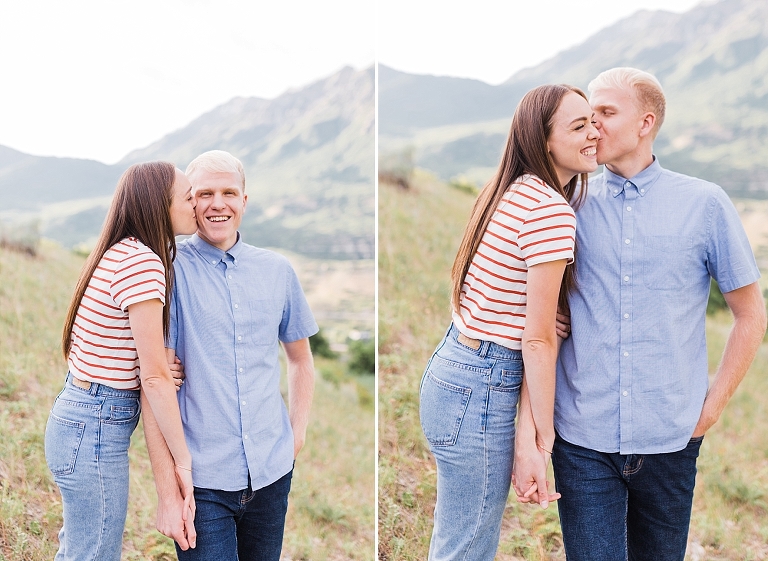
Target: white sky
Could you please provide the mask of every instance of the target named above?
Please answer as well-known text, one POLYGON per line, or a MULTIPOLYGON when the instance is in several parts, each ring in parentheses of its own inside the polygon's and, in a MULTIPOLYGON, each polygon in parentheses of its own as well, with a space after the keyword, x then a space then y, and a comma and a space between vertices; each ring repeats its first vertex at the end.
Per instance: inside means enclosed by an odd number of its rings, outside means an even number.
POLYGON ((89 158, 112 164, 134 149, 141 148, 182 127, 205 112, 239 95, 273 98, 288 89, 300 87, 349 65, 361 70, 376 60, 403 71, 478 78, 491 83, 500 83, 522 67, 533 66, 640 8, 684 11, 697 4, 698 0, 396 0, 0 0, 0 144, 31 154, 89 158))
POLYGON ((641 9, 664 10, 682 13, 699 4, 702 0, 472 0, 379 0, 377 58, 380 63, 405 72, 474 78, 493 84, 501 83, 523 68, 534 66, 568 48, 581 43, 596 32, 641 9))
POLYGON ((374 0, 0 0, 0 144, 31 154, 90 158, 113 164, 134 149, 143 147, 182 127, 205 112, 237 96, 276 97, 287 89, 300 87, 332 74, 347 64, 361 70, 375 62, 374 0))

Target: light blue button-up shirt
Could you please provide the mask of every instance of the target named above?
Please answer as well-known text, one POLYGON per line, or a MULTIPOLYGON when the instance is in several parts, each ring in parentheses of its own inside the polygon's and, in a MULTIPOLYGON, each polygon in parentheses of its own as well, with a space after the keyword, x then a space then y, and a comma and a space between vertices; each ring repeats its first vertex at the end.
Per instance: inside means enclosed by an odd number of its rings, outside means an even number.
POLYGON ((186 380, 178 395, 183 426, 192 461, 194 486, 229 491, 245 490, 250 475, 252 489, 258 489, 270 484, 289 472, 293 464, 293 435, 286 407, 279 388, 280 370, 278 355, 279 341, 292 342, 313 335, 318 329, 295 273, 286 258, 273 252, 248 245, 239 240, 227 253, 210 245, 196 235, 178 245, 174 264, 175 280, 172 294, 170 335, 166 345, 175 349, 185 368, 186 380))
POLYGON ((760 275, 738 214, 724 191, 717 185, 662 169, 654 158, 654 163, 633 178, 625 179, 607 170, 589 182, 589 194, 584 205, 577 213, 577 291, 570 296, 572 334, 561 346, 557 372, 555 427, 562 438, 574 444, 599 451, 626 454, 667 453, 685 448, 699 418, 708 386, 708 366, 705 335, 705 317, 711 275, 725 293, 755 282, 760 275))

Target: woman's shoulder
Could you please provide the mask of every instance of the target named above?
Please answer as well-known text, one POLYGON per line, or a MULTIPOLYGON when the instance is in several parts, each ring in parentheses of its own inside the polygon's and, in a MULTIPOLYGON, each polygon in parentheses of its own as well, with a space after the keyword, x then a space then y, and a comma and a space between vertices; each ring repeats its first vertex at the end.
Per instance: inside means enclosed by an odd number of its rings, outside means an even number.
POLYGON ((507 198, 511 200, 516 198, 525 199, 526 207, 530 210, 541 207, 564 204, 571 208, 567 201, 561 194, 548 184, 544 180, 533 174, 527 174, 517 178, 511 185, 507 194, 507 198))
POLYGON ((162 262, 159 256, 149 247, 134 237, 128 237, 121 240, 109 248, 104 257, 120 264, 124 267, 129 267, 141 265, 150 265, 154 268, 156 266, 163 268, 162 262))

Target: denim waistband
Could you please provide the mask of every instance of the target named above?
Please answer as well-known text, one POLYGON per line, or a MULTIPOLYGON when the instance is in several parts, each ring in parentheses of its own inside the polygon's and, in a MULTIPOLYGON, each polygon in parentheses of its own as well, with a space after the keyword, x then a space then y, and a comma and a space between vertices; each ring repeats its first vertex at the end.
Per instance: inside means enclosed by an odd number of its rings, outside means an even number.
POLYGON ((73 376, 69 371, 66 380, 66 385, 74 389, 93 396, 129 397, 140 397, 140 390, 120 389, 113 388, 104 384, 92 382, 90 388, 87 390, 74 385, 71 380, 73 376))
POLYGON ((458 337, 461 333, 454 323, 451 323, 447 336, 458 344, 461 345, 469 351, 474 352, 477 356, 484 357, 488 357, 504 359, 518 359, 522 360, 522 351, 508 348, 493 342, 480 340, 480 347, 476 350, 464 345, 458 341, 458 337))

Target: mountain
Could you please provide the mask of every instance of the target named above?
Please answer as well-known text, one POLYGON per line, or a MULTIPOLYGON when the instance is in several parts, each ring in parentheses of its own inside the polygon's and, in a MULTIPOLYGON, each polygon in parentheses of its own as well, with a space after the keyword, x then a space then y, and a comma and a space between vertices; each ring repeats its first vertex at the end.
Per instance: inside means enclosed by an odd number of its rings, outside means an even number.
POLYGON ((598 32, 583 43, 565 51, 535 67, 522 70, 501 85, 492 86, 473 80, 427 76, 414 76, 379 66, 379 147, 382 154, 413 148, 417 165, 433 170, 446 180, 460 174, 481 185, 490 177, 499 159, 514 109, 524 92, 542 83, 569 83, 585 89, 589 81, 601 71, 617 66, 634 66, 657 75, 667 95, 667 118, 654 147, 664 166, 718 182, 734 196, 768 197, 768 2, 761 0, 725 0, 701 4, 683 14, 642 10, 598 32), (439 100, 423 119, 413 119, 414 114, 431 100, 439 100))
POLYGON ((188 126, 169 134, 148 147, 133 151, 117 164, 110 166, 87 160, 35 157, 0 146, 0 198, 3 202, 1 220, 16 216, 36 217, 44 234, 71 246, 97 237, 118 177, 131 163, 159 159, 171 161, 183 170, 195 156, 209 149, 227 150, 243 161, 249 202, 241 230, 246 241, 255 245, 285 248, 312 257, 351 259, 374 257, 374 68, 358 71, 346 67, 335 74, 302 88, 291 90, 274 99, 235 98, 192 121, 188 126))
POLYGON ((363 257, 372 259, 374 248, 374 68, 361 71, 345 68, 335 75, 298 90, 288 92, 273 100, 254 98, 237 98, 201 116, 186 127, 167 136, 146 148, 132 152, 120 164, 127 165, 134 162, 155 159, 169 159, 182 168, 201 152, 215 148, 229 151, 242 160, 245 169, 249 202, 241 230, 246 240, 251 239, 258 245, 276 246, 311 255, 363 257))

